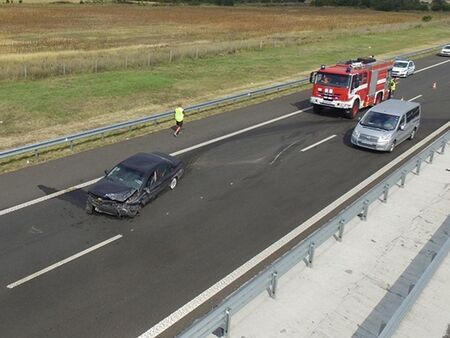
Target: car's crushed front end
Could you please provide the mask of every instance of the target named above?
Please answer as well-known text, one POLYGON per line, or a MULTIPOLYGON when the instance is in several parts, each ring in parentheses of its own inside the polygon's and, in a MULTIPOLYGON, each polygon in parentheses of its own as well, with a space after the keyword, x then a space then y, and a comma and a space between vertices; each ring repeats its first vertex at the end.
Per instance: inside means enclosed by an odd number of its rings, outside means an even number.
POLYGON ((140 209, 139 191, 137 189, 122 187, 122 189, 113 188, 108 191, 111 184, 102 180, 89 190, 86 205, 86 212, 91 213, 94 211, 120 217, 126 216, 131 217, 136 216, 140 209))
POLYGON ((90 208, 98 212, 120 217, 124 217, 125 216, 129 217, 133 217, 137 215, 140 209, 140 204, 136 202, 131 202, 126 201, 124 202, 120 202, 115 200, 104 198, 89 194, 87 201, 86 209, 89 210, 90 208))

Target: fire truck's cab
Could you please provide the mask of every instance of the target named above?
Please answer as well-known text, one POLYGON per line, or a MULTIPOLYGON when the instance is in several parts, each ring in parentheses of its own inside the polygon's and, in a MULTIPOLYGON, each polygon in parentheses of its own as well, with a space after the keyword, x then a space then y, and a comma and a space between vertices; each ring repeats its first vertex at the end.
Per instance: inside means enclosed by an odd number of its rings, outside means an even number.
POLYGON ((312 95, 310 99, 315 112, 319 113, 325 108, 334 108, 345 112, 345 115, 350 118, 354 118, 358 113, 360 109, 377 104, 388 98, 389 94, 388 82, 391 76, 391 70, 393 66, 393 61, 388 61, 378 62, 373 58, 361 58, 356 60, 352 60, 337 64, 329 67, 323 66, 316 72, 311 73, 310 80, 313 85, 312 95))

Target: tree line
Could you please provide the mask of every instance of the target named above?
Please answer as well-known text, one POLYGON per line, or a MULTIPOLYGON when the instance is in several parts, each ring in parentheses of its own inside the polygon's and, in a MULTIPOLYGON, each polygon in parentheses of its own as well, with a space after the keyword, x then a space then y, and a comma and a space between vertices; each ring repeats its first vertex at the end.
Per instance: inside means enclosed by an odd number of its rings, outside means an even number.
POLYGON ((431 4, 425 3, 419 0, 314 0, 310 3, 315 6, 343 6, 365 8, 371 8, 376 10, 389 11, 412 10, 428 10, 430 9, 434 11, 450 11, 450 5, 444 0, 432 0, 431 4))
MULTIPOLYGON (((364 8, 369 8, 377 10, 388 11, 413 10, 421 10, 446 11, 450 11, 450 4, 448 4, 446 0, 434 0, 430 3, 426 3, 419 0, 311 0, 310 4, 317 7, 326 6, 342 6, 364 8)), ((159 2, 166 3, 184 3, 189 5, 212 4, 226 6, 232 6, 236 4, 286 4, 305 3, 305 0, 159 0, 159 2)))

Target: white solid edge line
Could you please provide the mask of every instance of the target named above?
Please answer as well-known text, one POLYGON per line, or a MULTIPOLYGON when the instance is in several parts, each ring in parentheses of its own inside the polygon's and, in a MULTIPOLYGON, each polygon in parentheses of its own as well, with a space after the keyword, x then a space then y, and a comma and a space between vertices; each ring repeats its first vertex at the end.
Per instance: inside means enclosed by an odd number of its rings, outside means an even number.
POLYGON ((300 150, 302 152, 304 152, 317 146, 327 141, 332 139, 338 135, 332 135, 318 142, 307 147, 300 150))
POLYGON ((90 181, 58 191, 54 193, 47 195, 41 197, 21 204, 11 207, 6 209, 0 210, 0 216, 10 213, 29 206, 57 197, 66 193, 80 189, 95 183, 101 179, 102 178, 97 178, 90 181))
POLYGON ((8 285, 7 284, 7 288, 11 289, 31 280, 37 277, 57 268, 63 265, 97 249, 106 245, 123 237, 121 234, 119 234, 109 239, 95 245, 78 253, 58 262, 47 267, 17 281, 8 285))
POLYGON ((416 95, 418 96, 412 98, 408 100, 410 102, 415 100, 423 96, 421 93, 420 95, 416 95))
POLYGON ((450 122, 447 123, 389 163, 326 207, 303 223, 279 240, 235 270, 218 282, 165 318, 140 336, 138 338, 154 338, 161 334, 167 329, 215 295, 267 258, 299 235, 313 224, 318 221, 335 208, 344 202, 357 192, 375 180, 430 140, 450 126, 450 122))
POLYGON ((419 70, 416 70, 415 73, 419 73, 426 70, 439 66, 446 63, 450 62, 450 60, 445 60, 447 61, 443 61, 433 65, 423 68, 419 70))
MULTIPOLYGON (((175 152, 169 155, 175 156, 203 147, 228 138, 235 136, 260 127, 297 115, 308 110, 312 109, 312 107, 308 107, 300 110, 260 123, 219 137, 198 144, 175 152)), ((0 210, 0 217, 7 214, 33 205, 59 196, 72 191, 80 189, 95 183, 99 181, 103 177, 100 177, 84 183, 64 189, 48 195, 43 196, 39 198, 14 206, 6 209, 0 210)))

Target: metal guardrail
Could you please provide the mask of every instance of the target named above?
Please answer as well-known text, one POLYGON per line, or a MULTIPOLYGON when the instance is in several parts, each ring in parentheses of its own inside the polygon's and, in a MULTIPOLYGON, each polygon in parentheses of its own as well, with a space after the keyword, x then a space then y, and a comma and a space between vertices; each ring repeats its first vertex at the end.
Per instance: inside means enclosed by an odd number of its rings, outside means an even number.
MULTIPOLYGON (((0 160, 30 152, 34 152, 35 156, 39 156, 39 151, 51 147, 63 145, 68 145, 72 149, 75 141, 96 136, 103 136, 107 133, 123 129, 136 127, 148 123, 153 122, 157 123, 158 121, 170 118, 173 114, 174 110, 161 113, 111 125, 61 137, 37 143, 30 144, 15 148, 0 151, 0 160)), ((198 104, 185 108, 186 113, 193 112, 232 103, 246 99, 269 94, 279 91, 300 86, 308 83, 309 79, 305 78, 275 85, 242 93, 236 94, 198 104)), ((441 46, 434 47, 418 51, 397 56, 397 57, 404 58, 431 52, 441 47, 441 46)))
MULTIPOLYGON (((206 315, 196 321, 188 328, 179 334, 178 338, 196 338, 205 337, 213 333, 218 336, 230 337, 230 331, 231 315, 237 312, 258 295, 267 290, 270 296, 275 298, 277 290, 277 279, 303 260, 308 266, 312 267, 315 248, 334 236, 338 241, 342 241, 345 224, 357 216, 366 221, 370 204, 379 199, 383 202, 387 202, 390 188, 396 186, 404 187, 407 174, 413 171, 416 175, 420 174, 421 166, 424 161, 432 164, 435 153, 444 154, 447 143, 450 139, 450 129, 443 134, 427 147, 411 158, 400 167, 343 210, 300 243, 242 286, 206 315)), ((401 320, 402 316, 398 315, 386 328, 397 326, 395 320, 401 320)))

